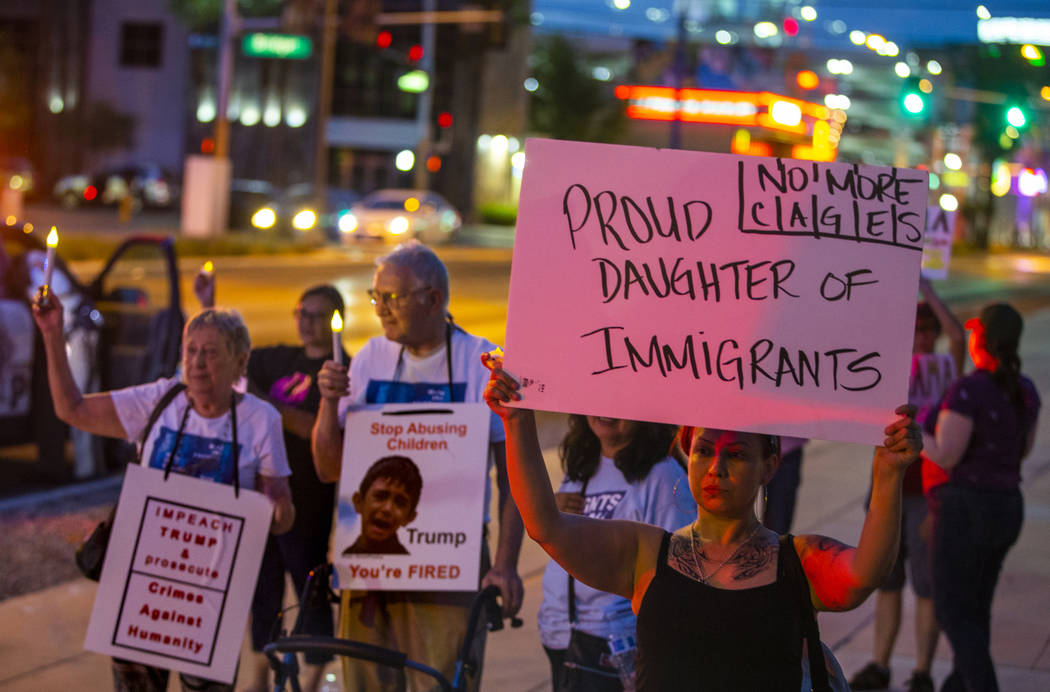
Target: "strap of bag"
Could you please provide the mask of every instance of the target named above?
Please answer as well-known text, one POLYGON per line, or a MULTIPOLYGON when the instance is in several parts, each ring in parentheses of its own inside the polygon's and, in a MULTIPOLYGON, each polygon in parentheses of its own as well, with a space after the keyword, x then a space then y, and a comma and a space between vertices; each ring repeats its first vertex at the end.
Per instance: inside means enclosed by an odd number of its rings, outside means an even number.
POLYGON ((141 458, 145 444, 152 429, 163 411, 179 393, 186 389, 186 384, 179 382, 169 388, 155 406, 151 413, 147 423, 140 438, 140 442, 136 457, 136 463, 141 464, 141 458))
MULTIPOLYGON (((568 612, 570 629, 575 627, 577 623, 577 612, 575 594, 575 580, 571 574, 568 577, 568 612)), ((589 477, 584 480, 580 490, 580 495, 585 498, 585 492, 590 479, 589 477)))
POLYGON ((827 673, 826 664, 815 614, 810 596, 809 583, 794 545, 793 537, 790 533, 779 536, 780 547, 779 556, 784 562, 784 573, 796 587, 804 638, 806 640, 812 686, 813 692, 832 692, 827 673))

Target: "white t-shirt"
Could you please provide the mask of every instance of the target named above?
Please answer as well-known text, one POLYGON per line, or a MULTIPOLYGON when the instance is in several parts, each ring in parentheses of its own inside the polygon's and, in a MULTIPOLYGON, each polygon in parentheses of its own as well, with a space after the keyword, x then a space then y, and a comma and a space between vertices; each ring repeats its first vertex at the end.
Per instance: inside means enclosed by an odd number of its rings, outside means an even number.
MULTIPOLYGON (((448 402, 448 365, 445 345, 425 357, 417 357, 404 350, 400 372, 396 373, 402 345, 383 337, 374 337, 367 342, 350 362, 350 393, 339 401, 338 416, 341 426, 349 406, 370 403, 395 403, 448 402)), ((480 362, 480 354, 495 350, 496 344, 456 328, 452 332, 452 362, 453 402, 483 402, 483 393, 489 379, 489 372, 480 362)), ((490 443, 503 441, 506 437, 499 416, 491 413, 490 430, 490 443)))
MULTIPOLYGON (((291 475, 284 446, 280 415, 273 406, 250 394, 242 396, 236 409, 239 456, 239 483, 242 488, 256 489, 257 476, 282 477, 291 475)), ((214 418, 204 418, 190 408, 172 471, 232 485, 233 473, 232 417, 230 413, 214 418)), ((137 444, 156 404, 172 386, 178 382, 178 378, 163 378, 155 382, 112 391, 111 397, 128 439, 137 444)), ((174 397, 157 419, 142 450, 142 463, 152 468, 163 469, 167 463, 184 414, 190 402, 184 390, 174 397)))
MULTIPOLYGON (((696 505, 690 490, 686 473, 674 458, 668 457, 654 465, 645 479, 635 483, 628 483, 611 458, 602 457, 598 469, 586 485, 584 515, 594 518, 634 520, 658 526, 672 532, 696 519, 696 505)), ((574 585, 578 629, 601 638, 635 631, 635 619, 629 599, 594 589, 576 580, 574 585)), ((552 559, 548 564, 543 577, 543 599, 537 616, 542 645, 552 649, 566 649, 569 641, 568 592, 568 573, 552 559)), ((560 492, 580 492, 582 482, 565 480, 559 488, 560 492)))
MULTIPOLYGON (((382 403, 450 402, 447 349, 444 344, 434 352, 423 357, 413 356, 398 343, 381 336, 370 339, 352 358, 350 366, 350 393, 339 400, 338 417, 341 427, 345 426, 345 416, 351 406, 382 403), (401 354, 401 367, 397 366, 401 354)), ((452 402, 483 403, 483 393, 489 379, 489 371, 481 363, 480 354, 495 350, 496 344, 455 327, 451 335, 452 355, 452 402)), ((490 444, 505 441, 505 434, 501 420, 493 413, 490 418, 490 444)), ((484 521, 488 523, 491 492, 491 483, 486 483, 484 521)), ((488 475, 491 459, 487 456, 485 468, 488 475)))

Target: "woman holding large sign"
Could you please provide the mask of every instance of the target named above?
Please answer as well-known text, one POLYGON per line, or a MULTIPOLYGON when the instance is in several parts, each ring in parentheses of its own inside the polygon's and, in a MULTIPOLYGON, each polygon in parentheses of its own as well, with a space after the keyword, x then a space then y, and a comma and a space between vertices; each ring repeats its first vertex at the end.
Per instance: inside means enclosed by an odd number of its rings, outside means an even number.
POLYGON ((848 610, 860 604, 889 572, 896 554, 899 531, 901 483, 906 467, 918 458, 922 436, 908 406, 897 409, 902 417, 885 428, 885 446, 877 448, 873 463, 873 495, 858 547, 852 547, 830 538, 808 534, 781 542, 773 532, 763 528, 754 510, 755 497, 777 469, 779 439, 775 436, 702 428, 683 429, 684 448, 689 451, 689 487, 698 506, 696 521, 672 534, 661 528, 631 521, 601 521, 559 512, 542 459, 532 411, 504 405, 521 399, 518 384, 501 369, 495 368, 485 393, 486 402, 503 420, 507 433, 508 467, 512 491, 530 536, 575 578, 595 588, 629 598, 638 617, 637 690, 798 690, 801 685, 802 643, 808 615, 788 574, 794 556, 780 555, 780 546, 796 551, 816 610, 848 610))
MULTIPOLYGON (((248 489, 259 489, 274 505, 271 533, 287 532, 295 518, 287 478, 290 472, 283 443, 280 416, 273 407, 250 394, 238 394, 233 385, 244 373, 250 348, 249 334, 237 312, 212 309, 202 311, 187 323, 182 338, 182 378, 165 378, 152 383, 106 392, 83 394, 73 380, 63 340, 63 314, 58 297, 52 294, 47 308, 34 301, 33 314, 44 341, 50 390, 58 418, 73 426, 96 435, 140 441, 142 465, 248 489)), ((141 664, 114 659, 114 680, 117 689, 166 690, 168 672, 141 664)), ((234 689, 229 685, 196 679, 197 689, 234 689)))

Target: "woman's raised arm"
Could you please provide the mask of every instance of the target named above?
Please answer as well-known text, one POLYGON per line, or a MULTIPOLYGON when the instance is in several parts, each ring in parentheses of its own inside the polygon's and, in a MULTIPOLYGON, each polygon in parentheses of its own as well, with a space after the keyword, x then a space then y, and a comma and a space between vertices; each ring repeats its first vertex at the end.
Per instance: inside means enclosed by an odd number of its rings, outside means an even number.
POLYGON ((882 447, 876 448, 873 463, 872 495, 859 542, 856 548, 827 537, 812 535, 795 537, 795 545, 810 583, 813 603, 818 610, 844 611, 859 606, 887 577, 897 557, 900 535, 901 513, 901 488, 905 471, 910 464, 917 460, 922 447, 922 433, 914 419, 915 407, 902 405, 896 411, 901 417, 885 429, 886 438, 882 447))

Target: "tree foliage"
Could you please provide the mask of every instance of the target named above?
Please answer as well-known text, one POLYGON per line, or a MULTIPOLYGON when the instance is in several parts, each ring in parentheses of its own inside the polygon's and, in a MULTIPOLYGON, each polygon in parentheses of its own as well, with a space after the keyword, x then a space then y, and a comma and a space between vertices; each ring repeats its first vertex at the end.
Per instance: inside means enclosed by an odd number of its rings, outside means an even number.
MULTIPOLYGON (((171 11, 185 26, 194 31, 212 28, 218 24, 223 11, 223 0, 168 0, 171 11)), ((239 15, 247 17, 267 17, 280 15, 284 4, 283 0, 237 0, 237 7, 239 15)))
POLYGON ((587 70, 574 46, 563 36, 551 36, 540 40, 533 53, 534 61, 532 75, 540 85, 532 96, 530 110, 530 129, 558 139, 604 142, 614 142, 626 125, 623 103, 616 99, 608 85, 595 79, 587 70))

